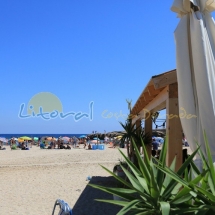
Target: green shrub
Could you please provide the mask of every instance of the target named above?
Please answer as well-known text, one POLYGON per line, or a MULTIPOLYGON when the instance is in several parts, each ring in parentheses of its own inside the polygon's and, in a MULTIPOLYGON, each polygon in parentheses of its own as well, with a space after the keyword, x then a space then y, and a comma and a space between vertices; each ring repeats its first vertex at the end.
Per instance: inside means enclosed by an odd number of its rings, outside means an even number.
POLYGON ((138 161, 138 168, 125 156, 119 148, 119 151, 124 158, 129 168, 125 168, 121 165, 129 181, 122 179, 103 166, 102 167, 120 182, 123 184, 123 188, 109 188, 91 184, 88 185, 120 197, 125 200, 123 201, 97 199, 97 201, 105 202, 122 206, 122 208, 118 213, 118 215, 128 214, 139 215, 147 214, 152 215, 157 215, 161 214, 166 215, 192 214, 201 215, 210 215, 215 214, 215 172, 212 157, 207 139, 205 134, 205 142, 207 151, 205 155, 199 146, 188 158, 177 172, 175 172, 175 167, 176 159, 174 159, 170 167, 166 166, 167 140, 165 140, 159 159, 153 162, 153 157, 150 161, 146 151, 145 146, 142 140, 141 141, 145 158, 143 159, 140 154, 138 148, 133 139, 132 141, 138 161), (203 164, 203 170, 201 173, 195 164, 194 165, 193 159, 197 152, 198 152, 201 157, 203 164), (188 166, 191 165, 190 171, 188 173, 188 166))

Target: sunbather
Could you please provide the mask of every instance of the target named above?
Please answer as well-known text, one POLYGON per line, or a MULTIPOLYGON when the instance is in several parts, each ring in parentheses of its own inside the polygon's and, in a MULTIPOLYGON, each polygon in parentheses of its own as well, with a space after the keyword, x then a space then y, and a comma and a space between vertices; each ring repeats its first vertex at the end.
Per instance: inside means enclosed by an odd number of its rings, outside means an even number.
POLYGON ((41 144, 40 142, 40 147, 41 149, 45 149, 45 143, 43 141, 41 144))
POLYGON ((86 139, 83 140, 84 148, 88 145, 87 144, 86 139))
POLYGON ((4 146, 3 149, 1 145, 0 148, 0 150, 6 150, 6 148, 4 146))
POLYGON ((24 141, 21 146, 21 150, 26 150, 27 148, 25 144, 24 145, 24 141))
POLYGON ((52 149, 56 148, 54 146, 54 142, 52 141, 51 140, 50 147, 52 149))
POLYGON ((70 148, 69 144, 68 142, 67 147, 64 148, 66 149, 71 149, 71 146, 70 148))
POLYGON ((10 145, 11 147, 11 151, 12 149, 15 150, 17 149, 17 145, 14 143, 10 145))

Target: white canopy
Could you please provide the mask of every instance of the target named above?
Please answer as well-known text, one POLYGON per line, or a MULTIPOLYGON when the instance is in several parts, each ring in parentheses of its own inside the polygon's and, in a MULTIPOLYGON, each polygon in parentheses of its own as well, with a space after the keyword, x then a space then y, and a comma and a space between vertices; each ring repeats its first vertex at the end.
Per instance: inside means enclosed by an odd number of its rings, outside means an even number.
MULTIPOLYGON (((207 135, 214 161, 215 161, 215 63, 214 59, 215 53, 215 26, 214 21, 210 13, 215 10, 215 0, 174 0, 171 10, 177 13, 181 19, 175 31, 176 50, 177 60, 177 73, 179 97, 179 108, 182 126, 185 135, 192 150, 195 150, 196 146, 195 140, 199 143, 205 152, 205 148, 203 134, 203 130, 205 130, 207 135), (192 114, 193 116, 189 115, 187 114, 192 114)), ((200 161, 198 156, 196 162, 197 163, 200 161)))

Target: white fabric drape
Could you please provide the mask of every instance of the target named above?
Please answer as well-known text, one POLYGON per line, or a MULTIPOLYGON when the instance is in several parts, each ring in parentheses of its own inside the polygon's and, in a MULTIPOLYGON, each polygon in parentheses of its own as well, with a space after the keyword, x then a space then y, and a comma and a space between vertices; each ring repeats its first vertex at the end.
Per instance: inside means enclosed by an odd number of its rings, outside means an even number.
POLYGON ((215 0, 175 0, 171 8, 172 11, 176 12, 181 19, 174 33, 175 35, 176 48, 177 68, 177 73, 179 96, 179 105, 181 121, 183 130, 192 150, 195 150, 196 146, 195 140, 199 143, 205 152, 205 148, 203 134, 203 130, 205 130, 207 135, 214 161, 215 161, 215 58, 214 60, 215 52, 215 24, 210 12, 215 11, 215 0), (199 7, 199 11, 194 12, 190 6, 190 2, 199 7), (192 118, 189 114, 195 115, 192 118))

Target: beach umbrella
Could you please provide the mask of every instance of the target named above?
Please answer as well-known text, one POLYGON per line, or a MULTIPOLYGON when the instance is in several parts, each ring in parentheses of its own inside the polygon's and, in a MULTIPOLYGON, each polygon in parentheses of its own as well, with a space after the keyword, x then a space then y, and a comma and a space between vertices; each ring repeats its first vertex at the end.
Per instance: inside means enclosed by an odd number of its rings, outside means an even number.
POLYGON ((93 140, 101 140, 99 138, 95 137, 94 136, 93 140))
POLYGON ((50 141, 51 140, 57 141, 56 140, 58 139, 54 137, 49 137, 46 139, 50 141))
POLYGON ((120 136, 117 136, 116 139, 121 139, 122 138, 121 134, 120 136))
POLYGON ((47 136, 43 136, 42 138, 41 136, 41 141, 43 141, 49 137, 47 136))
POLYGON ((28 140, 32 140, 32 138, 25 136, 21 136, 23 137, 19 137, 19 139, 28 140))
POLYGON ((0 141, 6 143, 9 141, 4 137, 0 137, 0 141))
POLYGON ((164 139, 161 137, 155 137, 156 140, 160 143, 164 143, 164 139))
POLYGON ((86 135, 82 135, 80 136, 78 137, 80 138, 86 138, 86 135))
POLYGON ((61 139, 65 142, 69 142, 70 138, 68 137, 62 137, 61 139))
MULTIPOLYGON (((215 63, 215 26, 214 21, 210 13, 215 10, 215 0, 174 0, 171 10, 177 13, 180 18, 180 21, 175 31, 176 52, 177 72, 179 103, 180 117, 183 130, 190 146, 192 150, 196 150, 196 145, 195 140, 201 145, 201 149, 205 152, 206 151, 204 143, 203 130, 206 131, 207 136, 214 161, 215 161, 215 143, 214 145, 215 134, 214 130, 215 126, 215 63), (189 117, 185 117, 185 113, 190 115, 189 117)), ((195 163, 201 168, 201 159, 197 156, 195 163)))
POLYGON ((38 137, 34 137, 34 140, 37 141, 38 141, 39 138, 38 137))
POLYGON ((9 140, 14 139, 16 141, 18 141, 18 138, 12 138, 9 140))
POLYGON ((20 138, 19 137, 17 141, 20 142, 24 142, 24 139, 20 138))

